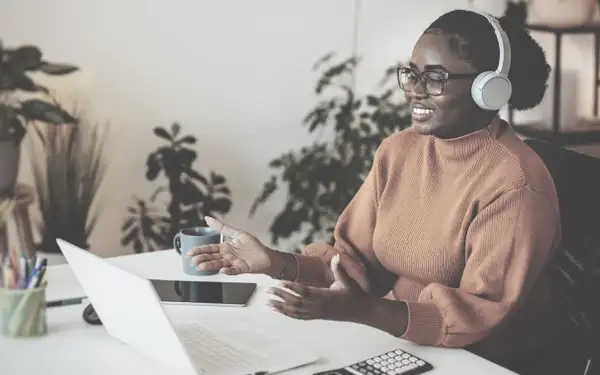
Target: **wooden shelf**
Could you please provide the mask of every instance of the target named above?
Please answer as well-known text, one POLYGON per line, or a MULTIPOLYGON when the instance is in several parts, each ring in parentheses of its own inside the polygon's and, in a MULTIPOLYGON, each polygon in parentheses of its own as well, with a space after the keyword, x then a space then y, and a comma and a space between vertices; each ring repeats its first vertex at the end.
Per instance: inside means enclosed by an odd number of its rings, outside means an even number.
POLYGON ((567 145, 572 146, 600 143, 600 124, 590 124, 583 120, 574 128, 563 129, 559 132, 555 132, 551 129, 549 129, 547 124, 541 123, 512 124, 515 132, 525 137, 537 139, 550 142, 556 145, 563 146, 567 145))
POLYGON ((518 124, 514 123, 513 109, 508 105, 508 121, 514 128, 516 132, 526 137, 539 139, 563 146, 568 145, 580 145, 600 143, 600 123, 590 124, 580 123, 567 129, 560 124, 561 100, 562 93, 561 88, 561 68, 562 36, 566 34, 592 34, 594 38, 594 59, 593 66, 594 70, 593 87, 593 116, 599 116, 598 104, 600 97, 600 24, 595 24, 573 27, 566 27, 537 24, 528 24, 524 27, 531 31, 536 31, 554 34, 555 40, 555 59, 553 69, 554 73, 553 82, 553 108, 552 119, 550 124, 518 124))

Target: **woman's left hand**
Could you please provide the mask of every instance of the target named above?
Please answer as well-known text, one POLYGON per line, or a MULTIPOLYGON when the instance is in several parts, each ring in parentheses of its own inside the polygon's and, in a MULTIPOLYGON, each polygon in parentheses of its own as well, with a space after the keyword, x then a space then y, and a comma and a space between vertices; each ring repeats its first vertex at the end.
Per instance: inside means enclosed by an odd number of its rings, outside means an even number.
POLYGON ((278 287, 273 287, 267 291, 278 298, 270 299, 268 304, 277 311, 292 318, 308 320, 313 319, 319 319, 341 321, 359 321, 366 312, 370 296, 353 280, 348 276, 339 263, 339 257, 335 256, 330 263, 336 281, 328 288, 322 288, 312 287, 289 281, 281 281, 278 287))

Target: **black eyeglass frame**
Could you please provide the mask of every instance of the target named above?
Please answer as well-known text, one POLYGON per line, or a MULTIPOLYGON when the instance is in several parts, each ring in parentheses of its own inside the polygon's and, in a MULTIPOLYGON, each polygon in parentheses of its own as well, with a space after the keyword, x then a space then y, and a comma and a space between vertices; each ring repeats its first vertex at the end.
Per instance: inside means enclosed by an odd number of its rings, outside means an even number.
POLYGON ((403 91, 407 92, 411 92, 413 90, 408 90, 404 88, 401 82, 400 76, 403 72, 407 73, 409 72, 415 74, 419 83, 420 81, 424 90, 428 95, 433 96, 438 96, 443 95, 447 83, 449 79, 460 79, 473 78, 477 77, 481 73, 451 73, 446 71, 440 70, 426 70, 420 73, 409 67, 402 66, 397 68, 397 81, 399 86, 403 91), (442 88, 440 94, 432 94, 427 90, 426 77, 428 73, 442 74, 442 88))

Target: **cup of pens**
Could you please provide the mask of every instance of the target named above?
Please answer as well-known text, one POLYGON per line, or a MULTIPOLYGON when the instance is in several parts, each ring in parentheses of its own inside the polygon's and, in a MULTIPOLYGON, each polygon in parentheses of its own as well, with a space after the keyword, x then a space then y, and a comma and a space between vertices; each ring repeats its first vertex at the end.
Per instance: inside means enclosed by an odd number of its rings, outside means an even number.
POLYGON ((46 283, 45 279, 46 265, 46 260, 39 257, 29 259, 21 254, 20 258, 11 253, 5 260, 2 269, 2 284, 0 288, 0 335, 7 337, 35 337, 44 336, 47 332, 46 301, 46 283))

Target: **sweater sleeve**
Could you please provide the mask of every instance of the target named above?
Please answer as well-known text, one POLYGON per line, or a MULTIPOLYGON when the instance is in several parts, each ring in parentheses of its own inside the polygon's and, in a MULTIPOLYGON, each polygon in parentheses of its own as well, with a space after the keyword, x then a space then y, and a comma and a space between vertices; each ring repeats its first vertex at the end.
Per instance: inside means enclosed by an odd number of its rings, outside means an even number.
POLYGON ((561 235, 560 222, 557 205, 551 204, 543 195, 527 186, 523 186, 502 194, 480 212, 474 219, 469 227, 466 238, 467 260, 459 287, 453 288, 436 283, 427 285, 421 292, 416 302, 406 302, 408 307, 408 326, 402 338, 419 344, 452 347, 464 347, 485 338, 491 331, 513 315, 552 256, 561 235))
POLYGON ((381 146, 377 152, 371 169, 358 191, 339 217, 334 230, 334 246, 323 243, 311 244, 304 249, 303 254, 297 257, 299 264, 298 281, 311 285, 327 287, 334 281, 330 268, 330 262, 334 255, 340 254, 340 263, 351 277, 364 289, 379 296, 383 296, 390 291, 396 278, 396 276, 381 265, 373 251, 373 233, 375 228, 378 200, 378 174, 381 173, 379 164, 381 155, 381 146))

